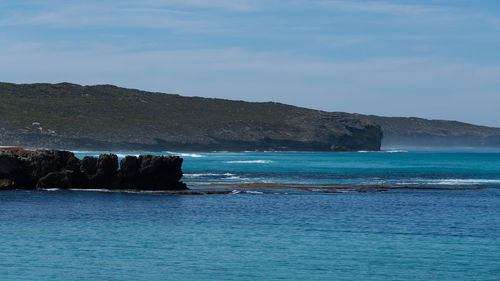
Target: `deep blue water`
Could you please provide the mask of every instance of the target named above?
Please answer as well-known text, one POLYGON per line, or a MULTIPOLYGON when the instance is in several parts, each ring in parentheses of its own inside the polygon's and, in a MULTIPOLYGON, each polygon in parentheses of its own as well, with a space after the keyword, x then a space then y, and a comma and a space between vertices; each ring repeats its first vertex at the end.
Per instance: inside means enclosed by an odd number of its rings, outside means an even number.
MULTIPOLYGON (((500 150, 452 150, 390 153, 183 153, 186 182, 190 185, 219 182, 348 183, 396 186, 463 187, 481 186, 482 190, 429 190, 395 189, 387 192, 349 193, 336 194, 295 190, 284 192, 260 192, 194 196, 117 192, 52 191, 0 191, 0 280, 314 280, 500 280, 500 150)), ((79 157, 93 153, 83 152, 79 157)))

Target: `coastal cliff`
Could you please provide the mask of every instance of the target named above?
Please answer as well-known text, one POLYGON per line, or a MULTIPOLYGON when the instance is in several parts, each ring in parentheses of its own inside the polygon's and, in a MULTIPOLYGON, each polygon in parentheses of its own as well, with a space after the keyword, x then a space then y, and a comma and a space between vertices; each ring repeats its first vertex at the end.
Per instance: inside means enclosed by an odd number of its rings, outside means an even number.
POLYGON ((434 120, 412 117, 385 117, 369 115, 357 115, 361 118, 364 118, 381 126, 384 136, 382 145, 386 147, 423 146, 443 146, 488 147, 500 147, 500 128, 481 126, 455 121, 439 120, 434 120))
POLYGON ((103 154, 98 157, 86 157, 81 160, 75 157, 72 152, 55 150, 15 148, 0 148, 0 190, 13 189, 38 189, 49 188, 72 189, 123 189, 146 190, 180 190, 187 189, 185 184, 180 181, 182 174, 181 166, 183 159, 176 156, 162 156, 142 155, 138 157, 128 156, 121 160, 119 170, 117 156, 113 154, 103 154))
POLYGON ((82 86, 68 83, 54 84, 20 84, 0 83, 0 145, 43 147, 49 148, 97 150, 136 150, 159 151, 172 150, 195 151, 212 151, 216 150, 233 151, 257 150, 302 151, 339 151, 380 150, 382 135, 380 126, 370 121, 345 113, 336 113, 307 109, 273 102, 257 103, 196 97, 185 97, 177 95, 147 92, 108 85, 94 86, 82 86))

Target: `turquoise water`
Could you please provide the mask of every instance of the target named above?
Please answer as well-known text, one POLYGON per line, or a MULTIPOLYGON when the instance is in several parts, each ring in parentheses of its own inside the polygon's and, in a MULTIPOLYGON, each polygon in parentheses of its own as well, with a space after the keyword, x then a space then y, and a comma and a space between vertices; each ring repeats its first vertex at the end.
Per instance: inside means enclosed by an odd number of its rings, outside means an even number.
MULTIPOLYGON (((175 153, 171 152, 157 153, 151 153, 158 155, 179 155, 184 158, 183 169, 185 182, 194 184, 205 183, 275 182, 282 183, 329 183, 352 184, 371 184, 397 186, 500 186, 500 149, 456 149, 454 150, 438 151, 428 150, 420 151, 392 150, 381 152, 351 153, 278 153, 274 152, 260 153, 251 152, 243 153, 175 153)), ((87 155, 97 156, 99 153, 81 152, 76 155, 81 158, 87 155)), ((114 152, 121 158, 127 155, 138 155, 138 153, 132 153, 114 152)))
MULTIPOLYGON (((396 189, 387 192, 347 193, 336 194, 298 190, 249 192, 218 195, 191 196, 122 192, 46 191, 8 191, 0 193, 0 280, 344 280, 500 280, 500 150, 454 150, 450 151, 395 151, 383 153, 183 153, 185 181, 194 188, 203 183, 275 182, 290 183, 349 183, 393 186, 464 187, 486 187, 479 190, 432 189, 428 190, 396 189)), ((82 152, 79 157, 93 153, 82 152)))

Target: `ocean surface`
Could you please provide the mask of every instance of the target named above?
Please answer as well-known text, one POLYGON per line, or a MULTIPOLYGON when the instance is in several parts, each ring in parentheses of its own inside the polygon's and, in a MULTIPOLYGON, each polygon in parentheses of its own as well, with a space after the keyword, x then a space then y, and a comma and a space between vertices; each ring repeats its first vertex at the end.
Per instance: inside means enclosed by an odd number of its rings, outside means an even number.
MULTIPOLYGON (((192 190, 228 190, 228 194, 196 195, 176 195, 159 192, 50 190, 0 192, 0 280, 500 280, 500 149, 454 149, 410 148, 406 149, 387 149, 381 152, 330 153, 226 152, 202 153, 163 152, 156 155, 178 155, 183 157, 184 180, 192 190)), ((93 152, 75 152, 78 157, 100 154, 93 152)), ((121 157, 143 153, 114 152, 121 157)))

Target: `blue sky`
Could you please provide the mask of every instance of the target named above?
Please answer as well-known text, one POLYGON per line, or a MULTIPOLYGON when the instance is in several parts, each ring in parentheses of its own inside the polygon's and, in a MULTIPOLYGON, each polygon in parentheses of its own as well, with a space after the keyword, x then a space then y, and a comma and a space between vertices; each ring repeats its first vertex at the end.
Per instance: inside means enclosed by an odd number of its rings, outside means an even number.
POLYGON ((119 86, 187 95, 257 101, 274 101, 330 111, 341 111, 390 116, 415 116, 436 119, 450 119, 500 127, 500 6, 497 0, 397 0, 391 1, 321 0, 144 0, 140 1, 122 0, 1 0, 0 5, 0 81, 20 83, 49 82, 72 82, 82 84, 114 84, 119 86))

